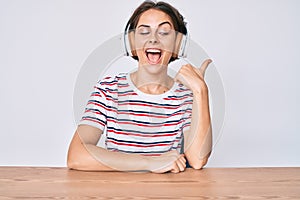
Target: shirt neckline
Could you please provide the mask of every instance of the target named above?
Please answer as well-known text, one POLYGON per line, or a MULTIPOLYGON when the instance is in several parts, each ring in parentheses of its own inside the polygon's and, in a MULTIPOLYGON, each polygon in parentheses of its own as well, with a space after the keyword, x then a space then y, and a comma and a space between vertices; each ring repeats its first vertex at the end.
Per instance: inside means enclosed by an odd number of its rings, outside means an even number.
POLYGON ((144 97, 153 99, 154 98, 161 99, 167 97, 171 95, 174 95, 177 84, 175 81, 172 86, 169 90, 164 93, 160 94, 151 94, 145 93, 138 89, 132 81, 130 75, 130 73, 127 73, 126 76, 127 82, 128 80, 129 85, 133 91, 137 93, 140 96, 144 96, 144 97))

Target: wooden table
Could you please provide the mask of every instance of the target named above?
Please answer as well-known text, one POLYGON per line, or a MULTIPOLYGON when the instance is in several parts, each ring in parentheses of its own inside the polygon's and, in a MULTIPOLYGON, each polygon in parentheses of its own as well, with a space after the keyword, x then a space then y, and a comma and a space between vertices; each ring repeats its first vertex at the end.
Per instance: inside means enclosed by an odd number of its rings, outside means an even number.
POLYGON ((86 172, 70 170, 63 168, 10 167, 0 167, 0 199, 120 199, 153 199, 157 200, 164 199, 300 199, 300 168, 209 168, 198 171, 197 170, 187 169, 184 173, 174 174, 169 173, 163 174, 141 173, 109 172, 86 172))

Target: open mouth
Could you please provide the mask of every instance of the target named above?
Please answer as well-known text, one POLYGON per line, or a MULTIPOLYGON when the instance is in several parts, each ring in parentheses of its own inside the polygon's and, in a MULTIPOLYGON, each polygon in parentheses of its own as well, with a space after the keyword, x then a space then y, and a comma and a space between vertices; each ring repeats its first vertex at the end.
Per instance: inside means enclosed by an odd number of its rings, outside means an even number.
POLYGON ((157 64, 159 63, 161 58, 162 52, 160 49, 154 48, 147 48, 145 52, 148 59, 148 62, 151 64, 157 64))

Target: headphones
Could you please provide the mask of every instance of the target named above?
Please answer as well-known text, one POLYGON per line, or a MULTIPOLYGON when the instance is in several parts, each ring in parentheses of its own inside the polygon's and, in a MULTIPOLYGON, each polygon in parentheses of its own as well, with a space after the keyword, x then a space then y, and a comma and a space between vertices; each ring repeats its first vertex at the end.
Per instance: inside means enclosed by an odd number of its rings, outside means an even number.
MULTIPOLYGON (((175 49, 172 56, 173 59, 182 58, 186 58, 187 56, 187 52, 189 44, 189 35, 188 33, 186 34, 185 35, 179 32, 176 33, 175 49)), ((134 32, 133 30, 129 30, 128 26, 124 32, 123 36, 124 54, 126 56, 130 56, 134 58, 137 58, 136 50, 134 48, 134 32)))

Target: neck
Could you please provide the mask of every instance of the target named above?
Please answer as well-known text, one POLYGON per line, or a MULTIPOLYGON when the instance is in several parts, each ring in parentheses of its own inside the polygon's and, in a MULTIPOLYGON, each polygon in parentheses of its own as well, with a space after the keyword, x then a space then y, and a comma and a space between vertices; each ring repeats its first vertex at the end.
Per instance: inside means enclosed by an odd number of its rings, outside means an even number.
POLYGON ((130 76, 132 81, 139 90, 145 93, 152 94, 161 94, 169 90, 172 86, 174 82, 172 78, 167 74, 167 67, 165 67, 157 73, 152 73, 146 70, 142 67, 139 67, 137 71, 132 73, 130 76))

